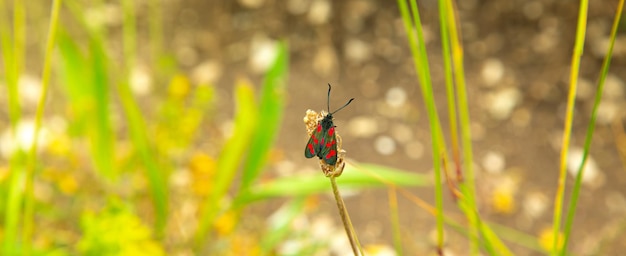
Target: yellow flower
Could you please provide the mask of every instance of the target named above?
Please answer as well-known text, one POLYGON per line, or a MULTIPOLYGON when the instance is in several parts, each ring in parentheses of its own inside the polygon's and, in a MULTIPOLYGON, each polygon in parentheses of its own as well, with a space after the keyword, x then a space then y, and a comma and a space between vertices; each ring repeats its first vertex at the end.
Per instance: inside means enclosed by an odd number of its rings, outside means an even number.
MULTIPOLYGON (((549 252, 553 251, 554 240, 553 229, 551 228, 544 228, 541 232, 539 236, 539 242, 541 247, 545 250, 549 252)), ((558 249, 559 248, 561 248, 563 244, 563 240, 564 238, 562 233, 559 233, 558 249)))
POLYGON ((62 192, 67 195, 71 195, 75 194, 78 188, 78 183, 73 175, 65 174, 58 180, 58 186, 61 191, 62 192))
POLYGON ((395 255, 395 252, 393 248, 387 245, 381 244, 369 244, 371 245, 366 245, 364 249, 365 253, 365 255, 372 255, 376 256, 377 255, 382 256, 395 255))
POLYGON ((238 219, 238 218, 237 214, 233 211, 229 211, 219 217, 214 224, 214 227, 219 235, 225 236, 230 235, 233 231, 237 223, 238 219))
POLYGON ((196 153, 191 159, 189 163, 189 167, 191 171, 192 177, 192 186, 193 192, 197 195, 202 196, 206 196, 210 192, 212 179, 214 175, 216 168, 217 162, 211 157, 203 153, 196 153))
POLYGON ((48 146, 48 151, 52 154, 58 156, 64 156, 68 154, 71 150, 72 145, 71 144, 70 138, 68 137, 64 134, 58 134, 52 138, 49 145, 48 146))
POLYGON ((172 78, 172 79, 169 86, 169 92, 170 96, 177 99, 181 99, 187 96, 190 90, 191 85, 187 77, 183 75, 177 75, 172 78))
POLYGON ((514 212, 516 208, 515 199, 515 195, 517 191, 519 184, 518 179, 514 176, 508 176, 500 177, 497 181, 497 185, 494 189, 491 200, 492 206, 496 212, 503 214, 510 214, 514 212))
POLYGON ((492 197, 492 201, 493 207, 496 212, 504 214, 512 214, 515 209, 515 205, 513 192, 511 189, 507 189, 502 187, 500 187, 493 192, 492 197))
POLYGON ((248 235, 237 234, 237 235, 232 236, 231 243, 230 252, 226 255, 233 256, 237 256, 241 255, 250 256, 254 256, 261 255, 261 251, 259 246, 259 242, 254 238, 248 235))

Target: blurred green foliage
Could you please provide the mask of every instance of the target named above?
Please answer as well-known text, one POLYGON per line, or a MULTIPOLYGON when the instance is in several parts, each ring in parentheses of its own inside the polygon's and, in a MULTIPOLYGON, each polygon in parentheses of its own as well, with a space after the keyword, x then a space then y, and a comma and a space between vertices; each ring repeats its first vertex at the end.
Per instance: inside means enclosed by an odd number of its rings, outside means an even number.
POLYGON ((109 82, 107 76, 107 59, 100 44, 91 40, 87 47, 86 54, 82 52, 77 42, 65 33, 61 33, 58 40, 58 47, 61 53, 61 66, 60 70, 63 88, 68 98, 70 127, 68 132, 74 136, 81 137, 87 137, 90 145, 91 153, 96 170, 105 178, 115 180, 118 176, 113 167, 112 157, 114 146, 114 136, 109 115, 110 108, 109 103, 109 82))
POLYGON ((81 220, 82 236, 77 245, 77 251, 82 255, 90 255, 94 256, 103 255, 137 256, 142 255, 155 255, 153 256, 166 255, 162 246, 158 241, 154 240, 151 228, 145 225, 140 218, 133 213, 130 206, 116 199, 111 199, 105 209, 97 213, 90 212, 88 211, 82 214, 81 220))
MULTIPOLYGON (((234 88, 235 115, 231 135, 224 138, 215 133, 207 135, 198 131, 209 129, 218 130, 213 114, 217 107, 216 88, 211 84, 192 84, 186 75, 171 65, 160 65, 171 53, 155 51, 150 74, 155 84, 170 83, 150 96, 150 106, 143 103, 131 88, 131 77, 137 58, 136 5, 131 1, 123 1, 122 38, 122 49, 110 48, 110 32, 103 23, 93 22, 84 10, 101 11, 101 4, 69 1, 64 4, 62 21, 57 38, 53 43, 59 55, 53 55, 54 73, 55 105, 46 110, 42 129, 48 134, 38 155, 39 159, 31 174, 39 193, 34 197, 34 188, 25 188, 27 153, 21 150, 14 151, 5 177, 0 180, 0 204, 3 221, 1 228, 3 251, 9 255, 31 252, 36 255, 164 255, 167 251, 179 249, 186 253, 210 254, 229 255, 252 255, 272 253, 286 239, 311 236, 303 231, 293 232, 292 222, 307 211, 307 198, 330 191, 330 185, 322 173, 274 178, 259 182, 270 162, 269 157, 281 127, 286 103, 289 50, 285 41, 276 43, 276 56, 266 73, 259 90, 244 78, 237 81, 234 88), (278 197, 294 199, 284 205, 280 221, 268 225, 265 235, 254 236, 241 229, 242 215, 251 204, 278 197), (176 187, 181 172, 189 174, 188 186, 176 187), (24 201, 35 208, 34 216, 25 215, 24 201), (186 202, 197 209, 187 213, 186 202), (52 223, 55 228, 48 229, 40 223, 52 223), (34 231, 32 237, 25 236, 31 227, 34 231), (120 65, 117 56, 121 51, 123 60, 120 65), (189 219, 180 220, 185 213, 189 219)), ((348 167, 338 183, 345 188, 362 189, 390 186, 429 186, 428 178, 383 166, 362 165, 348 167)), ((1 33, 5 78, 8 82, 11 126, 16 132, 22 115, 17 86, 22 53, 13 51, 24 48, 20 36, 4 29, 1 33)), ((161 31, 153 28, 160 22, 151 21, 152 50, 160 48, 161 31)), ((313 253, 327 242, 314 240, 311 245, 301 249, 301 253, 313 253)), ((151 3, 151 13, 161 13, 159 4, 151 3)), ((23 9, 15 8, 16 17, 29 14, 23 9)), ((23 31, 23 23, 16 21, 14 32, 23 31)), ((2 28, 7 28, 8 20, 2 19, 2 28)), ((163 18, 151 15, 150 20, 163 18)))
MULTIPOLYGON (((284 116, 287 98, 290 52, 286 41, 275 43, 275 56, 260 85, 256 86, 243 77, 235 82, 232 92, 219 92, 215 84, 193 84, 185 72, 174 64, 172 53, 163 47, 160 1, 150 0, 148 22, 150 61, 144 61, 155 88, 150 95, 141 98, 132 88, 132 75, 140 59, 138 41, 138 3, 124 0, 121 7, 121 34, 89 15, 107 10, 104 2, 64 1, 58 37, 54 43, 56 53, 53 57, 53 104, 45 105, 43 128, 28 133, 41 132, 47 134, 35 158, 23 149, 14 150, 6 163, 0 163, 0 234, 4 256, 29 252, 36 255, 161 255, 173 253, 208 255, 245 255, 274 254, 285 240, 303 239, 299 254, 313 254, 319 249, 329 245, 330 241, 312 237, 309 230, 296 229, 292 223, 312 209, 317 196, 331 191, 329 181, 321 172, 280 177, 275 175, 271 158, 284 118, 302 118, 284 116), (285 199, 269 219, 252 227, 241 224, 254 218, 245 215, 250 206, 277 198, 285 199), (215 111, 225 102, 219 102, 218 93, 232 94, 234 100, 232 125, 228 131, 215 116, 215 111), (26 205, 34 206, 35 214, 30 217, 26 205), (33 166, 27 166, 28 159, 38 159, 33 166), (32 187, 26 185, 30 177, 34 182, 32 187)), ((26 29, 29 2, 16 1, 12 4, 0 1, 0 38, 3 66, 2 80, 7 86, 8 122, 14 144, 19 144, 20 124, 26 123, 23 112, 32 111, 21 102, 18 85, 23 67, 26 34, 37 32, 26 29)), ((438 210, 438 242, 443 244, 443 223, 451 223, 442 208, 442 188, 432 177, 384 166, 348 162, 343 174, 337 181, 341 189, 358 189, 436 186, 438 210)), ((469 229, 481 233, 471 236, 476 250, 507 252, 508 248, 499 238, 501 229, 480 220, 472 188, 461 192, 466 196, 457 202, 472 226, 453 225, 463 232, 469 229)), ((433 152, 446 152, 431 88, 424 87, 432 125, 433 152)), ((416 41, 420 36, 409 37, 422 85, 430 85, 426 49, 416 41)), ((421 30, 416 2, 399 1, 408 31, 421 30)), ((440 1, 446 12, 442 13, 451 30, 455 15, 451 1, 440 1)), ((460 126, 469 147, 469 115, 460 126)), ((461 47, 450 38, 452 53, 461 54, 461 47)), ((433 154, 436 170, 445 153, 433 154)), ((468 110, 467 102, 461 101, 455 109, 468 110)), ((465 154, 467 165, 471 164, 471 154, 465 154)), ((460 58, 449 53, 448 58, 460 58)), ((232 74, 241 70, 226 70, 232 74)))

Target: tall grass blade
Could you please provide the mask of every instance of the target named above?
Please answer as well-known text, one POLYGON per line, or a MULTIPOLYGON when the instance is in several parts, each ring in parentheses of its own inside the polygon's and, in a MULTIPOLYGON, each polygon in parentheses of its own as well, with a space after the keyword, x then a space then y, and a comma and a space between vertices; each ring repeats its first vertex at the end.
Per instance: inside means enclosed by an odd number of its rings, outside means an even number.
MULTIPOLYGON (((491 229, 486 223, 480 222, 480 231, 482 236, 484 240, 485 247, 490 254, 491 255, 495 255, 510 256, 514 255, 509 249, 491 229)), ((479 218, 478 221, 482 221, 479 218)))
MULTIPOLYGON (((25 33, 24 22, 24 14, 23 3, 19 1, 14 1, 13 12, 13 29, 9 28, 11 23, 6 8, 7 3, 0 1, 0 43, 4 72, 4 78, 6 82, 8 95, 8 108, 11 137, 12 141, 17 141, 17 126, 21 118, 21 112, 18 85, 19 78, 22 66, 25 33)), ((2 244, 2 255, 11 255, 18 252, 20 245, 18 234, 18 226, 21 219, 24 185, 26 177, 26 172, 25 153, 21 150, 15 150, 11 155, 9 161, 9 172, 8 179, 2 182, 7 184, 0 184, 0 215, 4 221, 4 226, 2 244)))
POLYGON ((442 48, 442 52, 444 67, 445 81, 448 109, 451 146, 453 159, 457 176, 460 174, 460 161, 458 135, 458 120, 456 102, 456 94, 454 89, 451 52, 450 45, 449 31, 448 27, 452 25, 447 23, 456 21, 448 19, 448 15, 451 15, 451 10, 448 10, 447 5, 448 2, 444 0, 439 0, 439 7, 440 29, 442 48))
POLYGON ((123 19, 122 27, 123 31, 124 65, 125 70, 123 78, 117 88, 122 106, 125 113, 131 139, 141 161, 144 165, 152 196, 153 203, 156 213, 155 227, 157 236, 162 236, 167 219, 168 203, 168 194, 167 177, 168 173, 158 164, 157 157, 147 136, 146 131, 148 130, 140 110, 135 100, 130 87, 130 71, 135 67, 136 49, 136 31, 135 2, 128 0, 122 1, 123 19))
POLYGON ((62 84, 67 92, 70 106, 74 116, 71 120, 75 132, 80 135, 86 135, 89 139, 92 159, 98 173, 109 180, 114 180, 117 176, 113 171, 113 138, 112 127, 109 117, 109 100, 108 81, 106 63, 106 56, 101 47, 95 40, 91 40, 89 47, 90 56, 85 56, 80 52, 78 47, 70 37, 62 33, 59 39, 59 47, 62 59, 61 72, 62 84))
MULTIPOLYGON (((14 22, 13 30, 9 25, 11 23, 8 15, 3 15, 7 13, 5 1, 0 1, 0 28, 0 49, 2 52, 2 56, 4 71, 4 73, 8 91, 8 106, 9 118, 12 131, 15 135, 15 128, 21 117, 21 112, 19 100, 19 93, 17 84, 19 78, 20 70, 19 59, 23 56, 18 56, 20 52, 17 52, 16 49, 23 49, 23 46, 14 46, 15 43, 24 42, 18 39, 19 35, 11 34, 11 31, 22 31, 22 28, 16 27, 23 23, 14 22)), ((14 19, 18 20, 20 16, 19 13, 18 8, 14 8, 14 19)), ((18 1, 17 5, 21 5, 22 3, 18 1)))
POLYGON ((570 199, 570 203, 564 229, 564 238, 562 247, 559 254, 563 256, 567 254, 567 246, 571 233, 574 217, 576 212, 577 204, 582 183, 586 162, 588 158, 596 121, 598 108, 601 101, 604 87, 604 83, 609 69, 617 32, 624 4, 624 0, 620 0, 616 13, 613 24, 610 37, 610 44, 604 59, 599 79, 590 120, 588 126, 584 145, 582 162, 579 167, 570 199))
POLYGON ((26 181, 26 156, 24 152, 17 152, 13 154, 23 156, 15 158, 21 160, 13 160, 11 169, 13 173, 10 177, 8 191, 8 196, 6 204, 6 209, 4 222, 3 239, 3 251, 2 255, 19 255, 22 247, 22 244, 18 237, 19 224, 22 216, 22 205, 24 194, 23 193, 26 181))
POLYGON ((16 77, 17 78, 22 71, 24 64, 25 47, 26 39, 26 14, 24 4, 24 2, 19 0, 13 0, 13 45, 13 67, 16 77))
POLYGON ((286 94, 286 79, 288 64, 288 51, 286 43, 282 42, 277 45, 277 56, 272 65, 266 74, 263 83, 259 105, 259 119, 263 121, 263 125, 259 125, 255 131, 250 144, 247 159, 244 165, 243 172, 241 189, 246 190, 259 175, 266 161, 275 138, 279 132, 284 106, 284 98, 286 94))
MULTIPOLYGON (((514 244, 521 246, 539 253, 545 253, 545 251, 540 245, 536 236, 524 233, 516 229, 498 224, 493 222, 488 223, 484 223, 484 229, 491 229, 491 231, 495 236, 496 232, 502 239, 514 244)), ((490 235, 486 235, 487 237, 490 235)))
POLYGON ((95 38, 91 38, 89 46, 91 54, 91 68, 92 66, 91 83, 93 85, 94 113, 91 118, 90 140, 91 152, 94 152, 93 158, 96 168, 100 174, 111 180, 116 180, 118 174, 114 170, 112 155, 114 157, 114 141, 115 137, 113 133, 112 123, 109 117, 109 100, 110 94, 109 90, 108 67, 108 57, 101 42, 95 38))
POLYGON ((588 0, 580 0, 576 37, 571 63, 569 93, 568 94, 561 151, 558 182, 558 185, 555 197, 553 224, 553 248, 550 253, 557 256, 559 251, 561 217, 563 208, 563 196, 565 188, 567 160, 570 142, 574 111, 575 99, 577 88, 577 83, 581 59, 583 51, 587 21, 588 5, 588 0))
POLYGON ((255 130, 257 126, 258 114, 257 106, 252 85, 248 82, 244 80, 238 80, 235 93, 236 113, 234 124, 232 137, 228 139, 221 152, 217 165, 217 171, 213 180, 206 182, 211 182, 212 189, 204 204, 202 214, 196 235, 196 242, 197 246, 201 246, 201 242, 205 242, 205 237, 214 221, 219 214, 229 188, 233 182, 239 166, 246 153, 255 130))
POLYGON ((128 123, 130 136, 136 152, 144 166, 148 179, 154 207, 156 212, 156 219, 155 223, 156 233, 160 235, 164 227, 167 219, 168 199, 166 178, 167 174, 159 165, 150 143, 145 132, 148 129, 142 116, 141 112, 134 99, 128 83, 122 82, 118 87, 118 91, 126 117, 128 123))
MULTIPOLYGON (((114 70, 109 69, 109 56, 105 47, 105 26, 98 23, 90 23, 83 10, 87 8, 75 1, 70 1, 65 3, 73 17, 88 34, 88 52, 83 55, 77 63, 66 63, 72 65, 82 62, 83 73, 68 73, 63 79, 72 83, 64 83, 69 95, 70 103, 74 104, 74 110, 86 112, 84 108, 89 108, 90 113, 79 126, 81 136, 87 133, 92 159, 97 172, 110 181, 114 181, 117 177, 111 156, 113 156, 115 136, 113 132, 113 125, 109 116, 110 107, 109 102, 110 95, 109 86, 110 82, 109 73, 114 70), (83 83, 75 83, 73 76, 82 77, 83 83)), ((71 54, 68 49, 61 48, 62 54, 71 54)), ((71 38, 68 38, 69 43, 73 43, 71 38)), ((77 51, 77 48, 70 51, 77 51)), ((66 69, 71 69, 70 65, 66 69)), ((98 5, 103 3, 94 3, 98 5)))
POLYGON ((55 0, 52 5, 48 33, 44 55, 42 75, 41 77, 42 89, 38 102, 35 119, 35 124, 33 132, 33 139, 31 147, 28 153, 28 161, 25 193, 26 191, 26 197, 24 209, 24 224, 23 231, 24 255, 30 255, 31 251, 31 244, 33 240, 34 224, 34 185, 34 176, 38 167, 37 150, 41 125, 45 108, 45 105, 49 89, 51 62, 53 52, 55 44, 56 33, 61 3, 61 0, 55 0))
POLYGON ((394 248, 395 248, 396 255, 403 255, 402 244, 402 238, 400 226, 401 226, 400 221, 398 207, 397 194, 395 186, 388 188, 388 195, 390 214, 390 219, 392 230, 394 248))
POLYGON ((432 90, 432 84, 430 76, 429 66, 418 8, 416 1, 410 1, 411 10, 413 21, 411 21, 411 16, 405 0, 398 0, 398 3, 412 55, 421 90, 427 110, 431 135, 431 139, 433 156, 433 167, 435 175, 435 198, 437 211, 436 218, 437 235, 436 238, 438 250, 441 251, 443 246, 443 225, 444 223, 442 193, 441 177, 440 156, 443 152, 441 151, 440 130, 439 120, 432 90))
MULTIPOLYGON (((461 135, 461 142, 463 146, 463 156, 464 162, 463 169, 465 173, 462 177, 459 169, 457 169, 457 175, 465 181, 459 185, 464 196, 462 200, 467 200, 467 208, 461 207, 461 209, 466 209, 465 214, 469 221, 470 245, 470 249, 474 255, 478 253, 479 237, 479 232, 485 224, 481 224, 478 208, 476 204, 474 183, 475 177, 472 164, 473 162, 473 154, 471 138, 469 108, 464 72, 463 50, 457 26, 457 17, 453 2, 448 0, 441 0, 440 7, 443 11, 444 18, 442 20, 443 31, 449 33, 448 37, 450 41, 452 57, 452 62, 456 87, 456 97, 458 101, 459 120, 461 135)), ((495 243, 501 243, 494 234, 493 236, 485 237, 486 243, 490 244, 490 239, 496 239, 495 243)), ((458 154, 454 151, 453 154, 458 154)), ((461 168, 457 165, 456 168, 461 168)))

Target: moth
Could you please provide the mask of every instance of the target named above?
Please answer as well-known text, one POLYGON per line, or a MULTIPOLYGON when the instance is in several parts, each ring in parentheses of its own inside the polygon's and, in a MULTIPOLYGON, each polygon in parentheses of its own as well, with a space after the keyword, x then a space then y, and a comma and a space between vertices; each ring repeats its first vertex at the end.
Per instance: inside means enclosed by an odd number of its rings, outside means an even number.
POLYGON ((322 120, 319 121, 308 142, 305 149, 305 158, 311 158, 315 156, 322 160, 329 165, 334 165, 337 161, 337 141, 335 133, 335 126, 333 122, 333 114, 344 108, 352 102, 354 98, 350 99, 345 105, 331 113, 330 110, 330 99, 331 85, 328 83, 328 93, 327 100, 328 114, 324 116, 322 120))

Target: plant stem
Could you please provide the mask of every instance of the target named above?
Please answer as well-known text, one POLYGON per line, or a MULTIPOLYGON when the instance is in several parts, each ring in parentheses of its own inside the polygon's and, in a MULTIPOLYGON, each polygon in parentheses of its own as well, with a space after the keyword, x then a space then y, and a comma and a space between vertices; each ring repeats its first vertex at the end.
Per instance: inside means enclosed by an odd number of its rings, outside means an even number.
POLYGON ((354 255, 363 255, 362 249, 355 232, 348 213, 345 207, 344 202, 340 194, 335 180, 335 176, 329 176, 331 183, 333 192, 341 218, 352 248, 354 255))
POLYGON ((395 249, 397 255, 403 255, 402 248, 402 238, 400 232, 400 223, 398 209, 397 192, 395 186, 390 186, 388 189, 388 196, 390 212, 391 218, 390 216, 391 221, 394 244, 395 249))
POLYGON ((569 149, 571 136, 576 95, 580 64, 583 52, 586 28, 587 20, 588 0, 581 0, 579 6, 579 10, 576 35, 575 43, 571 61, 569 92, 568 93, 561 152, 560 160, 558 184, 555 199, 553 221, 553 241, 551 255, 558 255, 560 250, 560 228, 563 206, 563 198, 565 189, 567 160, 569 149))
POLYGON ((55 43, 56 30, 59 18, 61 0, 55 0, 52 5, 48 36, 45 51, 42 74, 42 91, 39 98, 35 118, 35 127, 33 133, 33 141, 29 153, 29 164, 28 164, 25 188, 26 198, 24 209, 24 222, 23 231, 24 255, 30 255, 33 238, 34 226, 34 195, 33 186, 35 171, 37 167, 37 147, 39 139, 39 132, 40 130, 49 88, 50 73, 51 67, 51 61, 55 43))
POLYGON ((583 158, 578 170, 574 186, 573 188, 564 229, 564 238, 560 253, 563 256, 567 254, 567 247, 576 211, 578 198, 580 193, 583 174, 585 170, 585 166, 588 158, 595 127, 597 112, 602 98, 605 81, 609 69, 613 50, 624 3, 624 0, 621 0, 618 5, 613 25, 611 30, 610 43, 603 63, 601 72, 597 87, 591 118, 588 124, 587 132, 584 145, 583 158))

